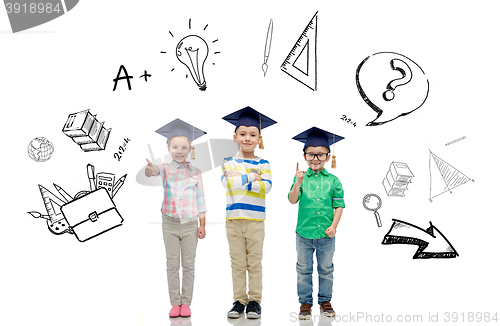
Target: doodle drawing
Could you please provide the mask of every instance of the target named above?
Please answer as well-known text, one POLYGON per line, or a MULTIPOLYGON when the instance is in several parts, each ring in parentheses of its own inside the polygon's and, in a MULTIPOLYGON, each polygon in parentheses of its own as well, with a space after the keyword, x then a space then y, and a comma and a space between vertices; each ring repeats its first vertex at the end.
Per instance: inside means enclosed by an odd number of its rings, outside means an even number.
MULTIPOLYGON (((188 70, 193 80, 201 91, 205 91, 207 89, 207 85, 205 77, 205 63, 208 58, 210 51, 208 44, 201 36, 189 32, 190 34, 182 38, 177 44, 175 48, 175 54, 177 58, 188 70)), ((189 30, 191 30, 191 19, 189 19, 189 30)), ((211 44, 216 43, 219 39, 214 39, 211 44)), ((208 23, 203 29, 204 32, 208 28, 208 23)), ((212 54, 219 54, 221 51, 216 51, 212 54)), ((168 33, 174 38, 173 32, 168 33)), ((168 53, 165 51, 161 51, 161 53, 168 53)), ((174 67, 171 71, 175 71, 174 67)))
POLYGON ((475 181, 469 178, 461 172, 439 157, 429 150, 429 160, 430 182, 430 197, 429 199, 432 203, 432 199, 444 193, 448 192, 452 193, 451 190, 468 182, 469 181, 475 181))
POLYGON ((54 151, 54 147, 52 143, 47 139, 43 137, 37 137, 30 142, 28 146, 28 150, 27 150, 29 157, 33 160, 37 162, 44 162, 48 161, 51 157, 54 151))
POLYGON ((314 91, 317 90, 317 16, 317 11, 304 30, 281 66, 281 70, 314 91))
POLYGON ((425 102, 428 96, 429 88, 429 83, 422 68, 408 57, 394 52, 379 52, 367 57, 357 66, 355 79, 358 91, 362 98, 371 109, 377 113, 377 117, 366 125, 373 126, 381 125, 398 118, 409 114, 421 107, 425 102))
POLYGON ((381 197, 375 194, 368 194, 366 195, 365 195, 362 202, 365 209, 366 209, 370 211, 374 211, 375 218, 377 223, 378 228, 379 227, 383 226, 382 225, 379 212, 377 211, 381 208, 382 202, 381 197))
POLYGON ((430 227, 426 229, 423 229, 414 225, 397 219, 393 219, 393 223, 390 229, 383 239, 382 244, 402 244, 417 245, 418 248, 413 257, 413 259, 446 258, 455 258, 459 256, 457 252, 451 244, 441 232, 430 222, 430 227))
POLYGON ((273 20, 271 19, 269 24, 267 33, 265 46, 264 51, 264 62, 262 66, 262 69, 264 73, 264 77, 266 75, 268 68, 267 62, 268 62, 271 46, 272 41, 273 25, 273 20))
POLYGON ((466 139, 466 136, 462 136, 464 137, 461 137, 457 139, 447 143, 445 146, 447 146, 455 143, 462 140, 466 139))
POLYGON ((72 139, 76 143, 77 143, 84 152, 104 150, 108 141, 111 130, 111 128, 107 129, 103 126, 105 124, 98 121, 95 115, 92 115, 88 109, 69 115, 63 129, 63 133, 72 139))
POLYGON ((395 196, 404 197, 404 191, 407 190, 408 184, 411 183, 411 180, 414 176, 406 163, 396 162, 392 162, 386 175, 382 182, 387 195, 390 196, 395 196))
POLYGON ((83 190, 72 196, 66 192, 63 188, 55 184, 53 184, 63 199, 61 199, 39 184, 39 188, 47 213, 46 215, 35 211, 27 212, 35 218, 42 218, 46 220, 48 228, 53 234, 60 235, 65 233, 72 234, 81 242, 86 241, 110 230, 118 226, 122 225, 123 219, 119 213, 112 199, 116 194, 125 181, 126 175, 122 176, 115 184, 114 179, 114 174, 102 172, 95 175, 94 167, 90 164, 87 165, 87 176, 90 186, 90 191, 83 190))

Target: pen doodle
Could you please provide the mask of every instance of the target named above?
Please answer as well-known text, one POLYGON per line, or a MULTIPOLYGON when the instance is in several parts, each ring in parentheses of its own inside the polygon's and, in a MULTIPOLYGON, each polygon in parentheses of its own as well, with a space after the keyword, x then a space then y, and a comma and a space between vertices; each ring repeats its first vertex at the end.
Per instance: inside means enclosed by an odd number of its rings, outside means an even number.
POLYGON ((464 136, 462 137, 457 139, 450 142, 445 145, 446 146, 450 145, 462 140, 466 139, 466 136, 464 136))

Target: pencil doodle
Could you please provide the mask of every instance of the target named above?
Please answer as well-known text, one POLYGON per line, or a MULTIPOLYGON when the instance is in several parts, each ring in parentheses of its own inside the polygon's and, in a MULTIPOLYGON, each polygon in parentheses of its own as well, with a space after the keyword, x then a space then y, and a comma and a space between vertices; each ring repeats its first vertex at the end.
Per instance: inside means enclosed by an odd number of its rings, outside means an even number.
POLYGON ((49 140, 44 137, 37 137, 31 141, 28 146, 27 150, 29 157, 33 160, 37 162, 46 162, 51 158, 54 151, 54 146, 49 140))
POLYGON ((430 183, 430 197, 429 199, 432 203, 432 199, 448 191, 452 194, 451 190, 468 182, 469 181, 475 181, 471 179, 442 159, 429 150, 429 161, 430 183), (432 164, 433 161, 436 164, 432 164), (435 176, 433 180, 433 175, 435 176))
POLYGON ((462 140, 466 139, 466 136, 464 136, 462 137, 457 139, 450 142, 445 145, 446 146, 450 145, 462 140))
POLYGON ((403 55, 392 52, 379 52, 365 58, 357 67, 355 76, 357 88, 362 98, 370 108, 377 113, 377 117, 366 125, 373 126, 381 125, 402 116, 408 115, 422 106, 425 102, 428 96, 429 88, 429 82, 422 68, 411 59, 403 55))
POLYGON ((13 33, 25 30, 44 24, 61 16, 67 13, 71 10, 78 4, 79 0, 46 0, 38 2, 19 0, 14 1, 8 0, 4 0, 4 3, 13 33))
POLYGON ((390 196, 394 196, 405 197, 404 192, 407 188, 411 180, 414 176, 406 163, 396 162, 392 162, 386 175, 382 182, 387 195, 390 196))
POLYGON ((104 150, 108 141, 111 130, 104 127, 104 122, 102 123, 97 120, 96 116, 91 114, 89 110, 83 110, 69 115, 62 131, 66 135, 72 139, 84 152, 104 150))
POLYGON ((380 227, 382 226, 381 220, 378 211, 381 207, 382 203, 381 197, 375 194, 368 194, 366 195, 365 195, 362 202, 365 209, 369 210, 370 211, 374 211, 375 218, 377 223, 377 226, 380 227))
POLYGON ((266 41, 264 51, 264 62, 262 66, 262 69, 264 73, 264 77, 265 77, 268 69, 268 65, 267 64, 269 57, 271 47, 273 30, 273 20, 271 19, 269 24, 267 33, 266 37, 266 41))
POLYGON ((317 91, 317 12, 316 12, 296 42, 281 66, 281 70, 314 91, 317 91))
MULTIPOLYGON (((238 148, 235 142, 231 139, 210 139, 207 141, 196 145, 197 158, 193 164, 203 173, 210 171, 220 166, 226 157, 233 156, 238 152, 238 148)), ((145 169, 147 165, 145 165, 136 173, 136 182, 145 186, 163 186, 161 178, 149 178, 145 176, 145 169)), ((170 163, 172 159, 171 155, 167 153, 162 157, 155 158, 150 144, 148 144, 148 148, 150 155, 150 161, 155 165, 159 165, 163 163, 170 163)))
POLYGON ((89 181, 90 191, 84 190, 80 191, 73 197, 61 187, 55 184, 54 186, 62 198, 58 197, 43 186, 39 185, 41 195, 47 214, 43 214, 36 211, 32 211, 28 212, 32 217, 45 219, 49 230, 54 234, 59 235, 67 233, 72 234, 81 242, 87 241, 116 227, 122 225, 123 219, 117 209, 112 199, 117 193, 122 186, 127 175, 122 176, 115 184, 115 179, 114 174, 103 172, 95 174, 94 166, 88 163, 87 168, 87 177, 89 181))
MULTIPOLYGON (((205 77, 205 63, 210 53, 210 49, 206 40, 200 36, 189 32, 190 34, 182 38, 175 47, 175 54, 177 58, 188 70, 193 80, 201 91, 205 91, 207 89, 207 85, 205 77)), ((191 19, 189 19, 189 30, 191 30, 191 19)), ((204 32, 208 28, 208 23, 203 29, 204 32)), ((218 42, 218 39, 214 39, 211 44, 218 42)), ((168 51, 161 51, 162 54, 168 54, 168 51)), ((213 54, 218 54, 221 52, 216 50, 213 54)), ((169 34, 174 37, 173 33, 169 30, 169 34)), ((173 67, 171 71, 176 70, 173 67)), ((188 76, 186 73, 186 79, 188 76)))
POLYGON ((423 229, 407 222, 395 219, 393 219, 393 223, 389 231, 384 237, 382 244, 402 244, 417 245, 418 248, 413 257, 413 259, 447 258, 455 258, 459 256, 457 252, 444 235, 430 222, 430 227, 426 229, 423 229))

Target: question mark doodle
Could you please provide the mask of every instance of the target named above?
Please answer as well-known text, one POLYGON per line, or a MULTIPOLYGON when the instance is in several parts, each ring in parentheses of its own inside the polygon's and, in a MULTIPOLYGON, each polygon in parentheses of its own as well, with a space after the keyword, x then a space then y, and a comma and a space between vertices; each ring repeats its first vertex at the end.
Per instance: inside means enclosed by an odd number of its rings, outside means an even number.
POLYGON ((395 96, 394 92, 396 87, 405 85, 411 81, 412 77, 412 72, 410 68, 407 63, 402 60, 398 59, 393 59, 390 61, 391 69, 400 72, 402 75, 402 77, 393 80, 388 83, 386 87, 387 89, 382 95, 385 101, 389 101, 393 100, 395 96))

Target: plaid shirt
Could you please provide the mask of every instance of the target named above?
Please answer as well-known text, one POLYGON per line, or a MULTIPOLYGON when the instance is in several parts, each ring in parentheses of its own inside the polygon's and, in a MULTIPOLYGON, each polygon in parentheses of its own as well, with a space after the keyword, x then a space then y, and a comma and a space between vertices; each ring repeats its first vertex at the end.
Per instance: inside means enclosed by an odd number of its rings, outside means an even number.
POLYGON ((164 163, 158 166, 163 181, 164 193, 164 197, 161 212, 169 216, 175 218, 195 218, 201 213, 206 211, 201 171, 195 167, 189 162, 185 165, 173 161, 169 164, 164 163))

